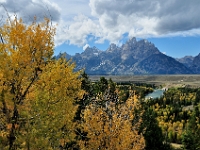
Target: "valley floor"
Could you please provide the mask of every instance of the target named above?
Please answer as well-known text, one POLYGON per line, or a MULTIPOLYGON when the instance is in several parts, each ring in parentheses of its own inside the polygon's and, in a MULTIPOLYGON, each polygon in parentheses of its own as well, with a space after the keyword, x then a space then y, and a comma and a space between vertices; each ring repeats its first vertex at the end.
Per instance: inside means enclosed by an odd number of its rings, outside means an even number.
POLYGON ((145 83, 154 84, 158 86, 161 85, 167 88, 174 87, 186 87, 184 86, 191 87, 196 87, 194 88, 200 87, 200 75, 190 74, 189 75, 185 75, 179 74, 181 75, 121 75, 90 75, 90 79, 93 81, 97 81, 101 76, 103 76, 107 79, 111 78, 114 82, 123 82, 140 83, 145 83))

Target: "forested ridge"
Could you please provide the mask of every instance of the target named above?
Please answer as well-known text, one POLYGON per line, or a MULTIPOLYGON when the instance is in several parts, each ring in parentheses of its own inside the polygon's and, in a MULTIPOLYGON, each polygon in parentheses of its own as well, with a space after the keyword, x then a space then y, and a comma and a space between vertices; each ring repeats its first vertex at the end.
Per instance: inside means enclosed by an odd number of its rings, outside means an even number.
POLYGON ((109 79, 102 77, 97 82, 92 82, 83 70, 78 71, 74 71, 75 65, 71 60, 67 60, 62 57, 57 60, 53 58, 55 29, 50 20, 45 18, 43 23, 38 23, 36 18, 30 25, 24 24, 22 20, 16 17, 12 20, 10 19, 5 25, 0 28, 0 123, 0 149, 18 150, 21 149, 34 150, 41 149, 54 150, 75 149, 106 149, 119 150, 124 149, 145 150, 168 150, 172 149, 170 142, 182 144, 182 149, 188 149, 195 150, 199 149, 200 122, 199 118, 200 112, 200 89, 180 88, 168 89, 160 99, 144 100, 145 95, 146 95, 154 90, 155 85, 130 83, 116 83, 109 79))

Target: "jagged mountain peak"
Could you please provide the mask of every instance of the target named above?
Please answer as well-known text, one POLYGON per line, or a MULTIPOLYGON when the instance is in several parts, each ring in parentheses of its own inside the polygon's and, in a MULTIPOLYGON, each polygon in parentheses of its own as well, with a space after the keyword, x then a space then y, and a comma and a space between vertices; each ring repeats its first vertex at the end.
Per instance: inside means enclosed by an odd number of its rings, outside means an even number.
MULTIPOLYGON (((86 73, 91 74, 96 74, 100 75, 107 74, 118 74, 122 75, 133 74, 171 74, 194 73, 181 63, 174 59, 161 53, 155 45, 150 42, 146 40, 141 40, 137 41, 135 37, 133 37, 120 47, 115 44, 111 43, 106 51, 102 51, 95 47, 88 47, 85 51, 78 55, 73 56, 72 59, 76 62, 77 70, 85 68, 86 73)), ((196 68, 197 71, 200 68, 196 68)), ((200 59, 200 54, 199 57, 200 59)))
POLYGON ((100 50, 96 47, 95 46, 91 47, 88 46, 84 51, 85 52, 89 52, 98 51, 100 50))
POLYGON ((133 37, 129 39, 126 43, 131 44, 135 44, 137 41, 135 37, 133 37))
POLYGON ((99 53, 101 51, 99 49, 94 46, 95 47, 88 47, 80 54, 87 55, 91 55, 95 53, 99 53))
POLYGON ((130 50, 134 48, 134 47, 137 43, 137 41, 135 37, 134 37, 132 38, 131 38, 123 44, 121 48, 124 50, 130 50))
POLYGON ((118 48, 116 44, 113 43, 112 42, 107 50, 108 52, 112 52, 118 48))
POLYGON ((195 57, 200 57, 200 52, 199 54, 195 57))

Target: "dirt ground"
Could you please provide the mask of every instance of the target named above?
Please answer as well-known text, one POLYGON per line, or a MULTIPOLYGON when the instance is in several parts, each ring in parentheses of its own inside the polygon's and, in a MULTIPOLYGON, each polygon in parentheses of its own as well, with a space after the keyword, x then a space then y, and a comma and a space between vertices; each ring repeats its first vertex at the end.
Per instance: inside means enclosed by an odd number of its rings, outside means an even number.
POLYGON ((161 85, 165 87, 186 87, 184 86, 193 87, 200 87, 200 75, 142 75, 124 76, 104 75, 92 75, 90 76, 89 76, 92 81, 96 81, 99 80, 100 77, 104 77, 107 79, 111 78, 114 82, 126 82, 139 83, 143 83, 156 84, 157 86, 161 85))

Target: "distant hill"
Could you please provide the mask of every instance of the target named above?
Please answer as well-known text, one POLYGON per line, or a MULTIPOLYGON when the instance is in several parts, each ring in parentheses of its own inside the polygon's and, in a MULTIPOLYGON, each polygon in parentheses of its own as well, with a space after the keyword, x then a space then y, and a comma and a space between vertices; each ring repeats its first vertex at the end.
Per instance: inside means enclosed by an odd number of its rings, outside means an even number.
POLYGON ((146 40, 141 40, 137 41, 135 37, 127 41, 126 43, 119 47, 114 44, 111 44, 106 51, 99 50, 95 47, 87 47, 85 51, 79 54, 78 53, 72 56, 65 54, 68 59, 71 58, 75 61, 77 66, 75 70, 79 70, 84 68, 87 74, 100 75, 106 74, 115 75, 121 75, 144 74, 189 74, 193 73, 193 68, 200 71, 200 64, 198 67, 194 60, 200 59, 200 57, 192 59, 193 58, 183 59, 175 59, 164 54, 160 52, 154 44, 146 40), (193 62, 193 66, 189 64, 193 62))
POLYGON ((190 56, 186 56, 182 58, 176 60, 183 64, 188 68, 193 71, 191 72, 195 74, 200 74, 200 52, 198 55, 194 57, 190 56))
POLYGON ((190 68, 193 62, 194 58, 193 56, 186 56, 182 58, 177 58, 176 60, 183 64, 187 67, 190 68))

